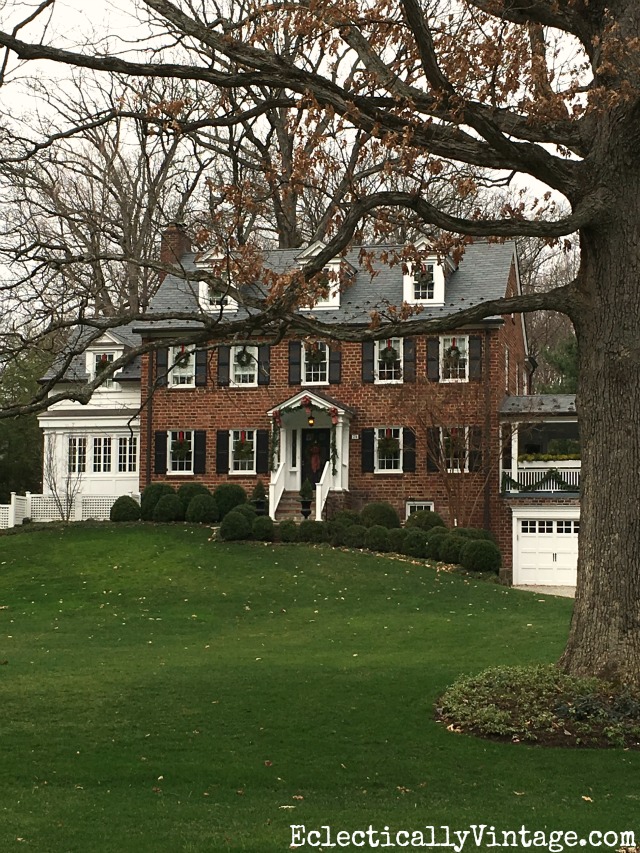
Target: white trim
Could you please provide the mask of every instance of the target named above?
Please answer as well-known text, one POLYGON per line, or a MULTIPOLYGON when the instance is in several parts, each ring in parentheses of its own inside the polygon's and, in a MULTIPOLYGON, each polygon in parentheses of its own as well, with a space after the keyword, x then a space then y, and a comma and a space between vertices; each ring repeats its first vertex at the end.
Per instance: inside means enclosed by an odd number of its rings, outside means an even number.
MULTIPOLYGON (((469 383, 469 334, 451 334, 449 335, 443 335, 439 337, 439 362, 440 382, 453 384, 458 383, 469 383), (445 378, 445 341, 455 341, 459 349, 460 340, 464 340, 464 359, 465 363, 464 367, 465 375, 462 377, 455 377, 445 378)), ((446 348, 454 345, 451 342, 446 348)))
POLYGON ((403 474, 403 428, 399 426, 386 426, 379 426, 374 428, 374 474, 403 474), (399 445, 398 456, 399 466, 396 468, 385 468, 379 467, 379 460, 378 443, 381 438, 385 438, 386 436, 378 434, 382 431, 386 432, 387 430, 391 430, 393 435, 389 436, 398 440, 399 445), (395 431, 399 434, 394 435, 395 431))
MULTIPOLYGON (((241 476, 256 475, 257 442, 257 429, 251 428, 245 428, 244 427, 229 430, 229 474, 233 476, 241 476), (241 432, 246 432, 248 440, 248 433, 252 434, 251 443, 252 441, 253 457, 251 468, 245 468, 241 470, 235 470, 234 465, 235 460, 234 453, 234 448, 236 441, 234 438, 234 433, 238 433, 237 441, 241 441, 241 432)), ((236 460, 239 462, 243 461, 247 462, 250 460, 236 460)))
POLYGON ((403 384, 404 360, 404 339, 397 337, 374 341, 374 384, 382 384, 386 385, 393 384, 403 384), (387 341, 391 341, 391 348, 395 349, 399 356, 399 376, 396 378, 380 378, 381 351, 387 348, 387 341))
POLYGON ((435 510, 435 505, 433 501, 425 500, 416 500, 410 499, 405 501, 405 520, 409 518, 411 514, 411 507, 415 507, 414 511, 427 510, 434 512, 435 510))
MULTIPOLYGON (((307 348, 304 342, 301 346, 301 385, 306 386, 329 386, 329 361, 330 349, 328 345, 321 341, 317 342, 318 347, 324 347, 324 352, 325 356, 324 360, 326 380, 309 380, 306 377, 307 363, 307 348)), ((308 366, 312 366, 311 361, 308 366)))
MULTIPOLYGON (((229 387, 241 389, 248 388, 254 388, 258 386, 259 356, 258 345, 236 345, 230 347, 230 366, 229 387), (254 378, 252 382, 236 382, 235 377, 236 358, 238 351, 246 350, 251 355, 253 362, 252 366, 254 378)), ((243 368, 238 365, 240 370, 248 368, 243 368)))
MULTIPOLYGON (((512 581, 514 585, 532 583, 531 577, 522 577, 522 568, 520 564, 520 529, 522 521, 535 519, 546 520, 570 520, 575 522, 580 520, 580 505, 547 505, 518 505, 512 507, 512 581)), ((539 579, 534 578, 533 582, 545 585, 575 585, 575 572, 570 568, 563 568, 559 565, 558 569, 547 568, 540 571, 546 571, 546 575, 541 575, 539 579)), ((576 534, 558 534, 554 532, 552 536, 572 536, 576 534)), ((530 534, 534 536, 546 534, 530 534)))

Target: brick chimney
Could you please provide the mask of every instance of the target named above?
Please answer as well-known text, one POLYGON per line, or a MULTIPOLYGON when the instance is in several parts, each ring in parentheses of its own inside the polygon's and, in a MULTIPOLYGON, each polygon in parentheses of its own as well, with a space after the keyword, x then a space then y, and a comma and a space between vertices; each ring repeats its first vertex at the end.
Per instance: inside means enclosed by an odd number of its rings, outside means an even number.
POLYGON ((160 262, 169 265, 179 264, 184 254, 191 251, 191 241, 185 230, 184 224, 180 222, 173 222, 167 226, 161 236, 160 255, 160 262))

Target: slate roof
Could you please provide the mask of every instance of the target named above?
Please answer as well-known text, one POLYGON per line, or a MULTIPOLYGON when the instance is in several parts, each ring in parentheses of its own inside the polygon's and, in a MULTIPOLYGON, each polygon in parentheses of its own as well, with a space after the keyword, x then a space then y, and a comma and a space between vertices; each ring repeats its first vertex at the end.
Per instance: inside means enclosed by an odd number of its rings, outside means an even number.
MULTIPOLYGON (((90 378, 86 370, 86 362, 85 353, 84 352, 74 357, 65 374, 64 381, 73 382, 87 382, 90 378)), ((140 336, 133 331, 133 324, 129 324, 110 329, 109 334, 124 345, 125 349, 137 346, 142 342, 140 336)), ((141 358, 137 356, 132 362, 116 374, 117 381, 139 381, 141 376, 141 358)), ((57 357, 52 366, 40 380, 40 382, 45 382, 56 375, 63 358, 57 357)), ((76 332, 75 342, 81 343, 89 337, 94 330, 84 327, 76 332)), ((95 340, 90 346, 98 346, 95 340)))
POLYGON ((508 396, 503 399, 500 409, 500 415, 507 416, 547 417, 558 416, 576 416, 576 396, 569 394, 547 395, 508 396))
MULTIPOLYGON (((477 242, 468 246, 459 267, 448 276, 445 287, 445 304, 441 306, 425 307, 418 316, 422 318, 441 317, 476 304, 504 296, 515 248, 513 242, 499 243, 477 242)), ((364 269, 359 262, 360 247, 354 248, 344 257, 356 270, 349 287, 341 294, 340 307, 336 309, 323 309, 313 313, 325 322, 369 324, 371 310, 389 305, 399 306, 403 300, 403 278, 401 262, 392 266, 380 260, 380 253, 400 253, 402 246, 377 246, 367 249, 376 253, 373 263, 375 275, 364 269)), ((198 311, 198 283, 185 281, 170 274, 164 280, 152 301, 148 313, 176 311, 198 311)), ((299 267, 300 248, 287 250, 274 250, 266 254, 265 265, 276 273, 282 273, 299 267)), ((141 332, 200 328, 196 321, 165 320, 154 323, 138 323, 135 328, 141 332)), ((182 263, 186 271, 196 270, 196 255, 191 253, 183 256, 182 263)), ((230 319, 240 319, 249 313, 240 305, 238 310, 225 312, 224 317, 230 319)), ((257 287, 251 295, 261 296, 257 287)))

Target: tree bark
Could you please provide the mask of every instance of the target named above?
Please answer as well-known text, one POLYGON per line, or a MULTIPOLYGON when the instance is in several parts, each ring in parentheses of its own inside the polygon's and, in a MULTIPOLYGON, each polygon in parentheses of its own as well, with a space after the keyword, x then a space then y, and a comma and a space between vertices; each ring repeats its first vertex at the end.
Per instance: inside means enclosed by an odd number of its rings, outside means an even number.
POLYGON ((637 156, 638 127, 630 126, 631 118, 618 134, 614 120, 601 132, 608 137, 608 156, 598 161, 606 164, 603 179, 618 199, 605 221, 581 232, 582 261, 574 316, 579 352, 579 381, 577 403, 581 438, 583 483, 582 488, 577 591, 569 640, 559 666, 575 675, 596 675, 620 682, 640 684, 640 286, 640 163, 637 156))

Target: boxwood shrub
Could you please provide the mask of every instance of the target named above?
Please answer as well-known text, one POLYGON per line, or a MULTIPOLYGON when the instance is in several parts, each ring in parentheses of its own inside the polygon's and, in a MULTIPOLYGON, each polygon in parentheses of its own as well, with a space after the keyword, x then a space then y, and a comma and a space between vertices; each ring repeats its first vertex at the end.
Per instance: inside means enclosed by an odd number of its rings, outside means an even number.
POLYGON ((252 524, 245 514, 232 510, 226 514, 221 523, 220 530, 220 538, 227 541, 236 541, 248 539, 251 537, 252 524))
POLYGON ((439 559, 444 562, 452 564, 460 564, 461 549, 470 541, 464 537, 451 533, 440 538, 438 551, 439 559))
POLYGON ((115 522, 138 521, 141 516, 141 508, 137 501, 130 496, 126 495, 122 495, 114 502, 110 510, 110 521, 115 522))
POLYGON ((373 502, 365 506, 360 514, 361 524, 367 527, 378 525, 388 528, 397 528, 401 526, 399 515, 393 506, 386 502, 373 502))
POLYGON ((251 525, 257 516, 257 512, 255 508, 252 504, 248 503, 243 503, 245 504, 240 504, 234 507, 233 511, 243 514, 249 521, 251 525))
POLYGON ((281 541, 286 543, 298 541, 298 525, 291 519, 284 519, 278 526, 278 536, 281 541))
POLYGON ((403 555, 421 558, 426 556, 426 538, 425 531, 416 528, 407 530, 402 547, 402 551, 403 555))
POLYGON ((433 511, 427 510, 419 510, 409 515, 409 516, 405 522, 405 527, 417 527, 424 530, 429 530, 434 527, 445 527, 444 522, 439 514, 433 511))
POLYGON ((185 518, 182 504, 177 494, 173 490, 170 494, 166 494, 161 497, 155 505, 152 518, 154 522, 166 523, 177 521, 181 521, 185 518))
POLYGON ((344 530, 344 543, 347 547, 358 548, 364 548, 366 536, 367 528, 362 525, 351 525, 344 530))
POLYGON ((207 491, 207 493, 195 494, 191 499, 186 510, 185 517, 188 522, 195 523, 212 523, 218 521, 219 515, 217 504, 212 494, 207 491))
POLYGON ((389 538, 390 551, 394 553, 401 554, 404 541, 409 531, 407 528, 394 528, 386 530, 389 538))
POLYGON ((189 505, 194 496, 203 494, 210 495, 209 489, 201 483, 190 482, 180 485, 177 493, 182 503, 185 516, 189 505))
POLYGON ((430 559, 435 560, 439 560, 440 543, 448 534, 448 530, 438 528, 428 532, 425 547, 425 555, 430 559))
POLYGON ((361 524, 360 515, 356 511, 347 509, 339 510, 332 516, 330 520, 333 526, 340 526, 345 527, 357 524, 361 524))
POLYGON ((246 503, 247 499, 246 491, 239 484, 231 483, 223 483, 216 487, 213 494, 216 501, 221 519, 224 519, 227 513, 238 506, 246 503))
POLYGON ((305 519, 298 526, 298 541, 314 543, 325 542, 329 540, 329 532, 325 522, 305 519))
POLYGON ((153 512, 156 505, 162 496, 170 494, 175 494, 173 487, 165 483, 151 483, 145 487, 142 494, 140 507, 141 511, 141 519, 150 521, 153 520, 153 512))
POLYGON ((251 533, 253 540, 269 542, 274 540, 275 533, 273 520, 269 516, 263 515, 257 515, 253 521, 251 533))
POLYGON ((460 561, 463 567, 469 571, 492 572, 498 572, 501 564, 501 554, 499 549, 495 543, 487 540, 479 539, 472 539, 464 543, 460 556, 460 561))
POLYGON ((390 551, 389 529, 380 525, 375 525, 366 529, 365 546, 368 550, 385 553, 390 551))

